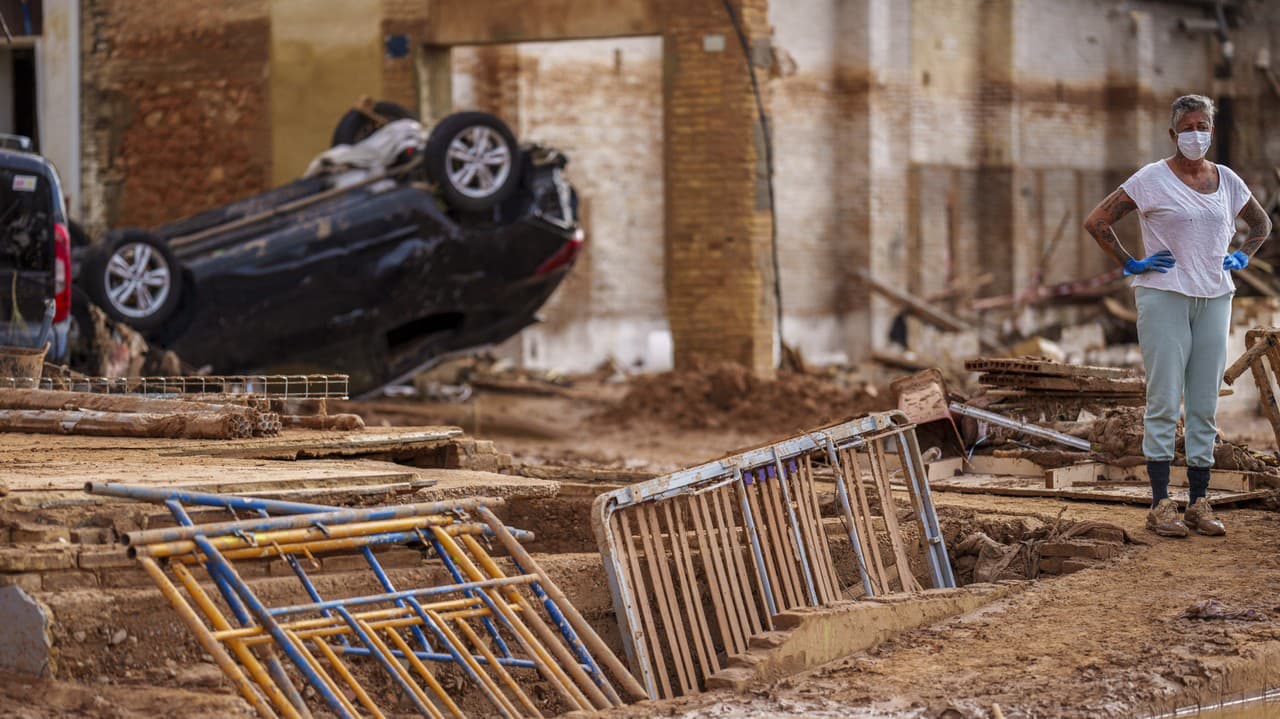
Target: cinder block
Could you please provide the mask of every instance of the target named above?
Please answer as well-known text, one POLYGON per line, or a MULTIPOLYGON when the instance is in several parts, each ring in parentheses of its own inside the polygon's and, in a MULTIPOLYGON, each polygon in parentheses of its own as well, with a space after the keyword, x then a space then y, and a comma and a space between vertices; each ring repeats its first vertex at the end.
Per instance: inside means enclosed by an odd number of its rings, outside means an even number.
POLYGON ((130 567, 136 566, 136 560, 130 558, 124 548, 110 548, 106 549, 81 550, 78 556, 78 565, 81 569, 90 570, 105 568, 130 567))
POLYGON ((14 544, 51 544, 61 542, 70 543, 70 534, 67 527, 59 525, 47 525, 28 522, 17 522, 10 526, 10 542, 14 544))
POLYGON ((29 547, 0 549, 0 572, 10 572, 10 573, 67 569, 74 567, 76 563, 76 558, 69 545, 64 548, 57 547, 51 548, 33 548, 29 547))
POLYGON ((121 568, 103 568, 95 570, 101 586, 108 588, 130 588, 152 586, 153 582, 143 569, 136 568, 119 567, 121 568))
POLYGON ((76 544, 87 545, 103 545, 112 544, 115 540, 114 532, 110 528, 94 527, 71 528, 70 533, 71 541, 76 544))
POLYGON ((59 591, 94 588, 99 587, 100 581, 97 575, 90 571, 74 570, 64 570, 60 571, 48 572, 42 575, 43 591, 59 591))
POLYGON ((0 573, 0 587, 7 586, 14 586, 19 587, 28 592, 36 592, 41 591, 43 584, 41 575, 35 572, 27 573, 8 574, 0 573))

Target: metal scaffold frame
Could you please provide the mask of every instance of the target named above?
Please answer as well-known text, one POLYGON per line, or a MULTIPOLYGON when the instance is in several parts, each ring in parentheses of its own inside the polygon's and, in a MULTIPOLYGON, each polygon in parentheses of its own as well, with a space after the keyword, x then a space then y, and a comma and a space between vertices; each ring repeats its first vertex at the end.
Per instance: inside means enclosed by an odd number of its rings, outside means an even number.
POLYGON ((360 680, 371 669, 384 673, 407 705, 422 716, 463 718, 464 712, 430 666, 455 665, 499 717, 543 716, 520 680, 546 680, 567 710, 599 710, 646 697, 643 689, 520 543, 533 535, 504 525, 490 509, 503 500, 482 498, 360 509, 125 485, 89 483, 88 493, 156 502, 167 507, 179 526, 125 534, 124 542, 196 638, 243 696, 262 717, 311 717, 300 686, 310 686, 328 711, 339 717, 385 716, 393 707, 381 707, 360 680), (303 567, 328 554, 357 552, 368 562, 378 593, 325 599, 303 567), (439 585, 407 589, 395 587, 373 550, 390 545, 408 545, 437 557, 451 579, 439 585), (238 573, 235 562, 285 560, 308 600, 302 603, 271 607, 238 573), (186 504, 250 513, 256 518, 193 525, 186 504), (483 545, 496 539, 510 556, 515 572, 507 575, 483 545), (202 568, 231 613, 225 614, 192 570, 202 568), (370 660, 358 669, 347 658, 370 660))
POLYGON ((888 552, 883 552, 870 507, 894 507, 887 454, 896 450, 912 509, 912 519, 925 571, 935 589, 956 585, 932 501, 914 427, 903 412, 892 411, 842 423, 604 494, 593 505, 593 525, 630 664, 652 699, 699 692, 727 658, 747 651, 750 636, 773 628, 773 618, 782 611, 809 606, 822 606, 853 597, 921 592, 896 511, 881 511, 888 552), (827 465, 835 484, 839 517, 852 551, 837 553, 824 527, 816 491, 815 462, 827 465), (852 562, 861 591, 851 591, 842 584, 836 566, 852 562))

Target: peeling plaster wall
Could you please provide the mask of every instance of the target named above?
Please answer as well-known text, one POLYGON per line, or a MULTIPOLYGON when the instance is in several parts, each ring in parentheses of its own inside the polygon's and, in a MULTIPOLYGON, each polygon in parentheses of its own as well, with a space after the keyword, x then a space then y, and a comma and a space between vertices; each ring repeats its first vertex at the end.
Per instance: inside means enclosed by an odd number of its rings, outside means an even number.
POLYGON ((532 366, 589 371, 611 356, 622 366, 658 370, 670 367, 671 338, 664 311, 661 38, 634 38, 455 49, 454 110, 479 109, 497 113, 510 123, 521 141, 543 144, 563 151, 570 160, 565 173, 580 194, 588 244, 575 269, 542 312, 546 321, 510 341, 503 351, 532 366))

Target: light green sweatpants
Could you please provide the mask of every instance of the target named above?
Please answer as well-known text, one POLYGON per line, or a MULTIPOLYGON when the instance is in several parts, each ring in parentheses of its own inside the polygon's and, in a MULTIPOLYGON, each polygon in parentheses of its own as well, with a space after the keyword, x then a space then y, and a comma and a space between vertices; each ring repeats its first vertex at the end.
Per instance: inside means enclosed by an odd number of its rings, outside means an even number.
POLYGON ((1188 466, 1206 468, 1213 467, 1213 452, 1217 431, 1215 419, 1220 384, 1226 364, 1227 345, 1233 296, 1229 294, 1213 298, 1195 298, 1168 291, 1139 287, 1135 291, 1138 315, 1137 330, 1146 373, 1146 402, 1143 448, 1147 460, 1173 460, 1176 430, 1181 408, 1185 400, 1185 450, 1188 466))

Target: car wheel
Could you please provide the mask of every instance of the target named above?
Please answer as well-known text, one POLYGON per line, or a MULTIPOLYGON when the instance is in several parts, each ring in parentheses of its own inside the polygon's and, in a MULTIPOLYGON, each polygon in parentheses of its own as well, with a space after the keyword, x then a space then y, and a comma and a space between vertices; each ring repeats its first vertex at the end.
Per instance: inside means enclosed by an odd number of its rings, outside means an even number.
MULTIPOLYGON (((332 138, 331 146, 346 145, 353 145, 369 137, 378 127, 373 119, 356 109, 351 109, 340 120, 335 128, 332 138)), ((416 115, 401 105, 387 101, 380 101, 374 104, 373 112, 391 121, 403 119, 417 119, 416 115)))
POLYGON ((518 185, 522 164, 520 151, 513 134, 506 124, 496 116, 481 112, 464 112, 447 116, 431 129, 426 149, 427 171, 440 188, 446 202, 453 208, 464 211, 482 211, 491 209, 509 197, 518 185))
POLYGON ((182 272, 174 254, 165 241, 143 230, 124 230, 108 234, 90 262, 86 287, 93 300, 111 318, 143 331, 157 329, 172 316, 180 300, 182 272))

